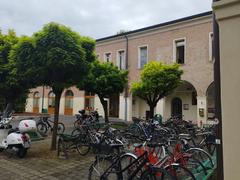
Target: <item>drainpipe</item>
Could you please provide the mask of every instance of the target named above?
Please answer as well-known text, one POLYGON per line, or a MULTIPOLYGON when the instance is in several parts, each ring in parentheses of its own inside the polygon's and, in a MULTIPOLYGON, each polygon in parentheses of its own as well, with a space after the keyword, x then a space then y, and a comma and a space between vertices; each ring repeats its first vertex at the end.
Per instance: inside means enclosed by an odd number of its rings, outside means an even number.
POLYGON ((42 108, 41 112, 44 113, 43 111, 44 107, 44 90, 45 92, 44 88, 45 89, 43 85, 42 88, 42 108))
MULTIPOLYGON (((124 94, 125 102, 125 115, 124 120, 127 121, 128 111, 128 105, 127 101, 128 95, 128 83, 125 88, 124 94)), ((126 40, 126 50, 125 61, 125 65, 127 71, 128 69, 128 38, 127 34, 124 34, 124 36, 126 40)))
MULTIPOLYGON (((217 178, 218 180, 222 180, 224 179, 223 162, 223 154, 222 135, 222 122, 221 103, 221 91, 220 64, 219 37, 219 26, 216 20, 215 14, 213 10, 213 25, 214 53, 213 52, 215 61, 214 62, 214 75, 215 95, 215 118, 217 118, 219 123, 218 123, 217 127, 216 136, 217 158, 217 178)), ((213 3, 217 1, 220 1, 218 0, 213 0, 213 3)))

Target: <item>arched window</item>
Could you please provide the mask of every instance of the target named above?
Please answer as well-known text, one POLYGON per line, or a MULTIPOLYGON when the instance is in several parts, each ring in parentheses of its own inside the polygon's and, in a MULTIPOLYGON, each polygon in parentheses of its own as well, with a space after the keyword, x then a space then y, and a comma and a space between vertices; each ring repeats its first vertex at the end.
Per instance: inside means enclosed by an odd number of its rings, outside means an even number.
POLYGON ((65 94, 65 108, 73 108, 73 99, 74 95, 72 91, 71 90, 67 90, 65 94))
POLYGON ((33 107, 39 107, 39 101, 40 95, 38 91, 36 91, 35 93, 34 91, 33 98, 33 107))
POLYGON ((33 113, 39 113, 39 103, 40 95, 38 91, 37 91, 33 93, 33 113))
POLYGON ((48 95, 48 107, 53 108, 55 107, 55 95, 51 90, 48 95))
POLYGON ((85 109, 88 110, 93 110, 94 108, 94 104, 95 94, 87 91, 85 91, 85 109))

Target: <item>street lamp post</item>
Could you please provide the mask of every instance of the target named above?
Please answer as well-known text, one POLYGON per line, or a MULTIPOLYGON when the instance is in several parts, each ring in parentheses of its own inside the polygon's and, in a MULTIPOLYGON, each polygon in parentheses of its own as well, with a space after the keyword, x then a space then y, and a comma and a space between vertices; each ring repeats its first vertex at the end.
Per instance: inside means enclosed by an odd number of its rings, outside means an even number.
POLYGON ((42 88, 42 108, 41 112, 44 113, 44 90, 45 92, 44 88, 45 89, 43 85, 42 88))

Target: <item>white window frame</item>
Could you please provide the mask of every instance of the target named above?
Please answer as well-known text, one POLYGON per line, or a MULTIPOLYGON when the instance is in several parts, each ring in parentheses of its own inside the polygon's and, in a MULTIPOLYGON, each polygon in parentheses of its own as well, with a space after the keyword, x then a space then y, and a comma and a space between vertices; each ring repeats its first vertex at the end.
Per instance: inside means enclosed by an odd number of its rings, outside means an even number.
POLYGON ((145 45, 138 46, 138 69, 142 69, 144 67, 140 67, 141 65, 141 61, 140 63, 141 59, 140 60, 141 56, 140 49, 144 47, 146 47, 147 49, 147 60, 146 64, 147 64, 149 60, 148 61, 148 45, 147 44, 145 45))
POLYGON ((104 52, 104 62, 108 62, 106 56, 106 54, 110 54, 110 58, 109 62, 112 62, 112 52, 104 52))
POLYGON ((186 64, 186 58, 187 46, 186 37, 184 37, 182 38, 174 39, 173 42, 173 62, 176 63, 177 63, 176 56, 176 51, 177 53, 176 49, 177 49, 176 43, 179 41, 185 41, 183 42, 184 48, 184 63, 179 65, 183 65, 186 64))
POLYGON ((213 32, 210 32, 209 35, 209 61, 212 62, 214 58, 213 57, 213 32))
POLYGON ((116 60, 116 64, 119 69, 124 70, 126 69, 126 50, 124 49, 119 49, 118 51, 117 49, 116 55, 117 59, 116 60), (124 65, 122 69, 120 66, 120 58, 119 54, 120 56, 119 52, 120 52, 123 51, 124 53, 124 65))

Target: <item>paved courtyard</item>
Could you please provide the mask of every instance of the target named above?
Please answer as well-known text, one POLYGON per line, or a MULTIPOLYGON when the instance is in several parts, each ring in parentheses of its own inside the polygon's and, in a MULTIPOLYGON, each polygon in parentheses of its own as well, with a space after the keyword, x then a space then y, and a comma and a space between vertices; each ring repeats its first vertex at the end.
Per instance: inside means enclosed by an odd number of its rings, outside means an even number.
POLYGON ((46 139, 38 142, 33 142, 31 147, 28 152, 26 158, 20 159, 13 155, 11 156, 9 152, 4 152, 0 153, 0 180, 21 180, 42 179, 55 180, 59 179, 70 180, 83 180, 87 179, 88 175, 88 170, 91 163, 94 159, 94 155, 81 156, 74 152, 69 152, 70 155, 68 159, 58 158, 55 151, 50 151, 50 145, 51 139, 47 137, 46 139))

